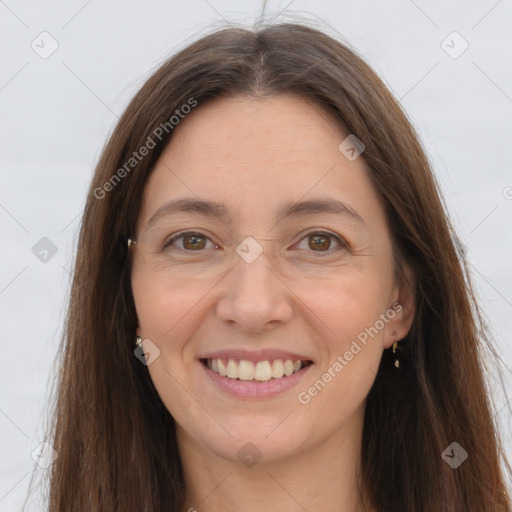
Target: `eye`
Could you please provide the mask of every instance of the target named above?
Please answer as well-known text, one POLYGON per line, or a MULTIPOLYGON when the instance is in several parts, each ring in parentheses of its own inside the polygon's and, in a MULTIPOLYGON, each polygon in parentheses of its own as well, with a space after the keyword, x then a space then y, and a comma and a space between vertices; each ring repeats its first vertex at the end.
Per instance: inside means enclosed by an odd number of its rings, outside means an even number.
MULTIPOLYGON (((206 246, 209 241, 216 248, 220 247, 214 243, 204 234, 197 232, 183 232, 175 235, 168 239, 164 242, 163 249, 171 248, 186 252, 200 252, 208 248, 206 246), (177 247, 173 247, 177 241, 181 241, 177 247)), ((308 249, 300 246, 304 241, 308 240, 308 248, 317 253, 330 253, 336 250, 347 248, 346 242, 340 237, 331 233, 325 232, 313 232, 305 236, 296 246, 300 249, 306 250, 308 249), (332 239, 337 243, 336 247, 332 250, 332 239)))
POLYGON ((325 253, 330 253, 334 250, 339 250, 347 247, 346 242, 340 237, 331 233, 325 232, 314 232, 306 235, 301 241, 298 245, 300 250, 305 248, 300 246, 300 244, 307 240, 307 247, 314 252, 325 253), (333 238, 335 240, 337 245, 333 250, 331 247, 333 238))
MULTIPOLYGON (((173 236, 164 242, 163 249, 171 247, 176 241, 181 240, 181 247, 176 247, 176 249, 188 252, 197 252, 201 251, 205 248, 207 241, 211 241, 207 236, 201 233, 195 232, 184 232, 173 236)), ((214 244, 215 248, 219 247, 214 244)))

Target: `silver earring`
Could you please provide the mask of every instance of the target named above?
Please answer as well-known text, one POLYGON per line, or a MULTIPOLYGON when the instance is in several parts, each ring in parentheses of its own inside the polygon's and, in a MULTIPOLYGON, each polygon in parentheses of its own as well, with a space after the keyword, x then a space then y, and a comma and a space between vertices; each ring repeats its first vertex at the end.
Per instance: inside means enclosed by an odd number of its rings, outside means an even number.
POLYGON ((138 347, 140 347, 142 344, 142 338, 139 336, 136 337, 135 345, 138 347))

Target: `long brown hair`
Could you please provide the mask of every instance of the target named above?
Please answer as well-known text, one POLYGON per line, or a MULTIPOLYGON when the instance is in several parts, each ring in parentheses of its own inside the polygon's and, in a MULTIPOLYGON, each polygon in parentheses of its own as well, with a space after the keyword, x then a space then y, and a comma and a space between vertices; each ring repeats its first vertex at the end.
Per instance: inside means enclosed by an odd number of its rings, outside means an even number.
POLYGON ((500 463, 508 469, 492 414, 483 371, 483 349, 492 350, 471 287, 465 258, 447 216, 435 179, 417 136, 400 107, 378 76, 348 46, 313 28, 287 23, 257 29, 227 28, 211 33, 171 57, 150 77, 126 109, 104 149, 94 175, 81 224, 68 313, 52 431, 58 457, 51 468, 49 512, 180 511, 184 504, 184 479, 176 443, 174 421, 157 394, 147 370, 133 354, 137 320, 131 289, 127 237, 134 232, 144 187, 159 156, 180 122, 169 120, 184 105, 195 106, 225 94, 269 95, 293 92, 324 107, 365 145, 364 156, 374 185, 383 200, 393 238, 398 271, 405 262, 414 272, 416 311, 413 325, 402 345, 400 370, 395 371, 390 350, 385 350, 374 384, 368 396, 363 435, 362 478, 371 503, 379 512, 413 511, 418 512, 508 512, 511 508, 500 463), (441 455, 455 441, 469 456, 456 470, 441 455))

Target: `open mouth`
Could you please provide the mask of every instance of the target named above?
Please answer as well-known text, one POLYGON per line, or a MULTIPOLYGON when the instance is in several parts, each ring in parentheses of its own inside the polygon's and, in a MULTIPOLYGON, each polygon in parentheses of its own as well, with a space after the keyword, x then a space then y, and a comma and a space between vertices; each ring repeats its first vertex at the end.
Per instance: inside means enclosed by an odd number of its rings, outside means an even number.
POLYGON ((247 360, 225 359, 200 359, 201 363, 215 373, 229 379, 242 381, 265 382, 281 379, 289 377, 310 365, 313 361, 305 360, 277 359, 254 362, 247 360))

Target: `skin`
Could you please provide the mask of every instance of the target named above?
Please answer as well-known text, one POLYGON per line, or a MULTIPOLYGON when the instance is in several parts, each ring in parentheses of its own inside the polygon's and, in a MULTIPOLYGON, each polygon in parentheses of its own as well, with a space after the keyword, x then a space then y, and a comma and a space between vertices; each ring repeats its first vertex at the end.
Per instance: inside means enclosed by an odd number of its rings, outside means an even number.
POLYGON ((230 96, 201 105, 181 121, 146 185, 136 231, 132 275, 132 285, 138 320, 137 334, 161 350, 148 369, 160 397, 176 421, 177 439, 186 479, 187 505, 201 511, 322 511, 353 512, 362 509, 357 483, 366 397, 374 381, 383 350, 407 335, 415 312, 409 286, 394 278, 391 238, 381 201, 371 182, 362 156, 350 162, 337 148, 347 135, 333 118, 320 107, 292 94, 261 98, 230 96), (230 348, 254 350, 267 348, 288 350, 307 356, 315 364, 297 386, 273 398, 241 399, 222 393, 211 382, 197 358, 208 352, 230 348), (298 393, 306 391, 347 351, 360 333, 374 324, 396 301, 403 306, 363 348, 306 405, 298 402, 298 393), (345 202, 360 215, 362 223, 348 215, 320 214, 275 221, 279 203, 328 197, 345 202), (164 216, 149 227, 148 222, 160 205, 182 196, 223 202, 233 216, 230 220, 185 213, 164 216), (183 239, 175 241, 174 248, 161 249, 168 236, 188 229, 205 234, 200 256, 183 239), (263 252, 253 263, 246 263, 234 250, 249 235, 261 245, 263 252), (326 253, 307 236, 318 231, 333 233, 346 241, 346 247, 332 239, 326 253), (252 468, 242 464, 236 453, 250 441, 262 457, 252 468))

